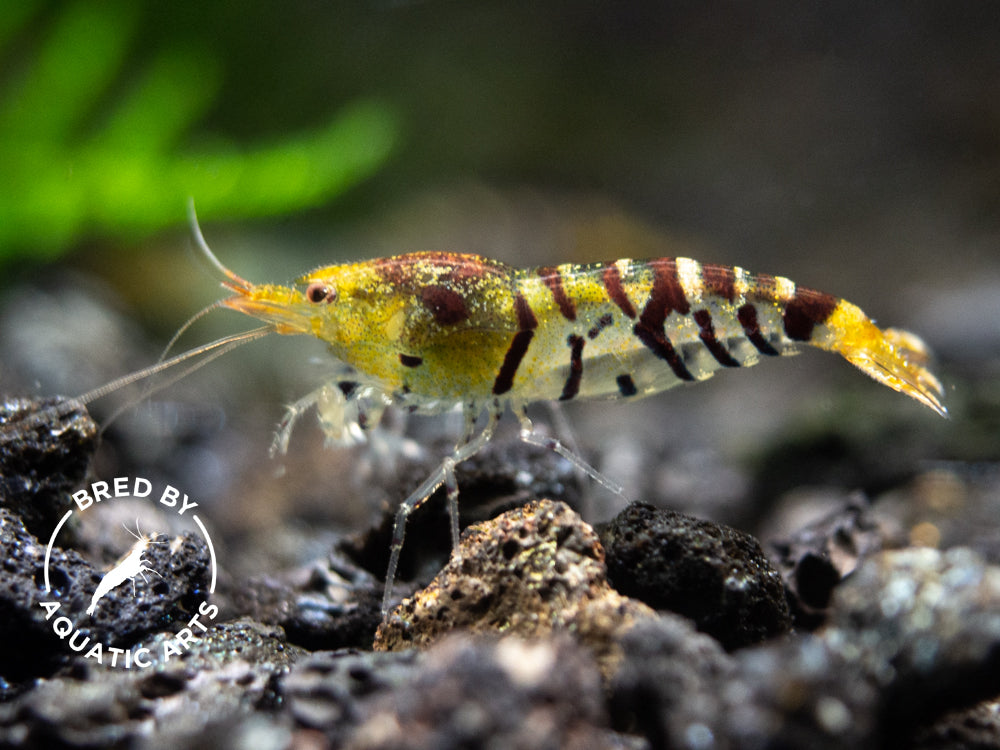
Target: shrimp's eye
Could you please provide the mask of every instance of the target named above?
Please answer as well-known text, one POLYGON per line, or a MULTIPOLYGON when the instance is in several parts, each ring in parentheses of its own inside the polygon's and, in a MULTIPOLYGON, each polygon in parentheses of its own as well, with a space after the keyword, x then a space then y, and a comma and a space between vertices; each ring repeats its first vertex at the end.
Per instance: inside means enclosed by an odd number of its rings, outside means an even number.
POLYGON ((330 303, 336 299, 336 289, 321 282, 311 282, 306 290, 306 296, 309 301, 315 304, 323 302, 330 303))

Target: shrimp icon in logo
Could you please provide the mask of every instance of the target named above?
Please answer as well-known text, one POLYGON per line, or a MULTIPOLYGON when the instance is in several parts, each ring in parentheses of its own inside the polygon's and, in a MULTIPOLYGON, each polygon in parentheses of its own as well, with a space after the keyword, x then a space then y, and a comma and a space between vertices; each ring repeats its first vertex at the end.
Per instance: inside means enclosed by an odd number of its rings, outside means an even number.
POLYGON ((127 580, 131 581, 133 590, 135 596, 135 576, 142 576, 144 582, 149 582, 144 573, 149 572, 163 578, 161 574, 147 564, 142 555, 152 544, 165 544, 165 541, 155 541, 156 534, 147 537, 140 532, 138 519, 136 519, 136 533, 123 524, 123 528, 137 540, 125 555, 123 555, 103 577, 93 595, 90 606, 86 609, 86 614, 93 615, 96 610, 98 601, 127 580))

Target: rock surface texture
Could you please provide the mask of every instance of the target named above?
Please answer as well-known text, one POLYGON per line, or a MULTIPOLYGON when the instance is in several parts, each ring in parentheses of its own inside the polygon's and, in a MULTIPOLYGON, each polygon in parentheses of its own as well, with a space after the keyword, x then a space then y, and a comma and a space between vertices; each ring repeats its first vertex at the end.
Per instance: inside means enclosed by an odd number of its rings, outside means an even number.
POLYGON ((699 630, 715 636, 728 650, 760 642, 788 631, 791 623, 781 577, 772 567, 756 539, 735 529, 644 504, 632 504, 601 531, 601 540, 607 552, 609 581, 618 591, 641 600, 654 608, 673 611, 694 621, 699 630))
MULTIPOLYGON (((817 499, 824 511, 783 529, 770 544, 773 564, 753 536, 724 525, 637 503, 595 531, 564 501, 532 500, 465 529, 459 547, 435 576, 428 563, 448 552, 439 546, 400 583, 414 592, 380 622, 381 559, 370 560, 378 542, 326 533, 317 544, 308 526, 283 538, 287 549, 305 549, 295 565, 236 580, 223 569, 213 612, 181 654, 164 648, 201 605, 211 563, 202 539, 180 535, 148 548, 145 559, 161 574, 133 589, 126 583, 110 591, 90 616, 82 616, 108 565, 101 536, 82 523, 61 533, 48 561, 53 591, 44 591, 45 540, 25 525, 23 514, 41 526, 64 511, 91 449, 85 415, 20 404, 21 413, 53 417, 51 432, 31 423, 31 450, 50 478, 5 475, 0 517, 0 634, 11 647, 0 652, 0 746, 34 748, 384 748, 443 749, 472 747, 563 748, 912 748, 941 750, 998 746, 997 699, 1000 692, 1000 564, 989 523, 996 516, 1000 471, 933 468, 872 502, 861 493, 828 493, 817 499), (53 596, 78 623, 79 637, 150 651, 151 663, 143 669, 97 664, 56 635, 39 602, 53 596), (938 530, 947 550, 915 545, 938 530)), ((5 445, 5 471, 19 471, 26 450, 11 439, 5 445)), ((532 453, 522 453, 516 486, 530 495, 532 453)), ((226 538, 224 554, 245 553, 248 545, 226 538)), ((540 470, 554 486, 551 458, 545 456, 540 470)), ((506 481, 496 497, 510 498, 513 485, 506 481)), ((480 497, 492 497, 484 475, 480 497)))
POLYGON ((603 551, 596 533, 565 504, 538 500, 466 531, 452 560, 429 586, 403 602, 379 628, 374 644, 377 650, 396 650, 415 646, 424 647, 457 629, 473 633, 503 633, 528 638, 547 637, 560 632, 573 632, 608 670, 620 656, 615 639, 637 620, 652 617, 654 613, 639 601, 622 596, 608 584, 603 551))

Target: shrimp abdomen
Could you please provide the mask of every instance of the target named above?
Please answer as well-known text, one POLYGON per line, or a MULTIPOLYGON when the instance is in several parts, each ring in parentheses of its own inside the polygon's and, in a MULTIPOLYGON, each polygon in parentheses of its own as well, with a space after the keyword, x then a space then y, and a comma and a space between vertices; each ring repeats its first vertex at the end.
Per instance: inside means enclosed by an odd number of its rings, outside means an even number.
POLYGON ((835 296, 797 285, 785 277, 751 273, 739 267, 699 263, 687 258, 662 258, 645 261, 626 260, 583 266, 570 264, 521 272, 517 286, 537 322, 531 344, 513 382, 513 397, 521 399, 649 395, 683 382, 707 378, 720 368, 747 367, 764 357, 795 353, 807 345, 837 353, 878 381, 943 414, 940 383, 927 368, 928 349, 916 335, 893 329, 880 330, 856 305, 835 296))

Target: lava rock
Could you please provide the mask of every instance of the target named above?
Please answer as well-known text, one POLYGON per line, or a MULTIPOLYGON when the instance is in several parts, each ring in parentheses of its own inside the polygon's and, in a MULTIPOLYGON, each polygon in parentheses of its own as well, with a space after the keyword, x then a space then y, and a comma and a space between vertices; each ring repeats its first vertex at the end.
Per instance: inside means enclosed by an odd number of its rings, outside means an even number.
POLYGON ((822 637, 832 647, 862 665, 881 690, 880 707, 885 724, 906 728, 953 708, 968 705, 1000 695, 1000 567, 989 565, 969 549, 957 548, 943 552, 924 547, 881 553, 862 565, 835 593, 830 623, 822 637))
POLYGON ((689 727, 712 727, 715 722, 715 714, 722 709, 717 689, 735 669, 735 663, 715 639, 696 630, 690 621, 667 612, 654 620, 640 623, 622 636, 621 645, 624 656, 610 683, 610 708, 615 729, 643 734, 653 747, 685 747, 684 736, 689 727))
MULTIPOLYGON (((152 666, 154 670, 174 670, 191 675, 193 670, 214 669, 225 664, 238 663, 243 667, 261 664, 282 673, 304 653, 302 649, 288 644, 284 631, 279 627, 266 625, 246 618, 240 618, 236 620, 214 624, 205 631, 198 630, 197 637, 183 653, 162 661, 164 650, 156 647, 163 641, 175 637, 173 632, 162 632, 145 642, 150 646, 152 666)), ((253 695, 255 700, 264 700, 265 695, 253 695)))
POLYGON ((70 400, 48 399, 8 399, 0 404, 0 504, 16 513, 30 532, 41 539, 47 536, 70 505, 69 494, 84 478, 98 439, 97 426, 81 403, 70 400))
MULTIPOLYGON (((655 747, 710 747, 714 748, 779 747, 839 748, 909 747, 913 737, 928 745, 940 741, 945 726, 960 715, 945 716, 945 711, 995 697, 1000 691, 1000 568, 989 566, 968 550, 913 549, 880 553, 861 565, 834 593, 829 626, 820 633, 779 640, 729 654, 688 627, 666 618, 638 623, 620 639, 624 659, 610 682, 612 721, 617 729, 641 732, 655 747)), ((991 719, 980 709, 968 718, 978 729, 967 726, 969 740, 988 735, 991 719)))
POLYGON ((726 738, 726 746, 733 748, 801 748, 838 750, 882 747, 885 736, 878 711, 878 693, 861 666, 838 652, 822 639, 807 634, 795 639, 780 640, 733 654, 736 666, 733 678, 716 687, 725 697, 719 735, 726 738))
POLYGON ((51 591, 46 591, 44 575, 46 547, 27 531, 19 518, 6 509, 0 507, 0 554, 3 560, 3 574, 0 578, 0 636, 19 644, 19 648, 0 651, 0 674, 9 681, 18 681, 30 676, 47 674, 70 653, 66 645, 56 637, 41 602, 58 603, 58 616, 70 617, 79 632, 78 640, 82 643, 85 638, 118 647, 127 646, 179 619, 187 620, 205 594, 210 572, 208 551, 202 539, 185 535, 179 544, 150 545, 144 554, 147 564, 162 576, 138 586, 134 596, 130 586, 123 584, 102 597, 92 615, 85 614, 103 575, 74 551, 53 546, 49 562, 51 591))
POLYGON ((787 538, 770 541, 769 546, 785 584, 787 598, 796 629, 814 630, 825 622, 834 588, 865 559, 887 547, 894 546, 889 534, 874 516, 865 498, 855 496, 840 508, 805 526, 787 538))
POLYGON ((232 609, 262 622, 280 625, 284 630, 289 642, 311 650, 329 650, 341 648, 369 648, 381 619, 380 608, 383 586, 381 582, 337 552, 333 552, 325 562, 318 561, 313 565, 279 574, 252 579, 231 593, 232 609))
POLYGON ((414 647, 425 647, 458 628, 487 633, 501 632, 537 638, 558 630, 570 630, 592 650, 607 671, 617 657, 616 636, 640 618, 655 616, 651 609, 637 601, 626 598, 610 587, 605 576, 604 553, 595 531, 565 504, 541 499, 466 530, 452 560, 428 587, 406 600, 379 626, 374 646, 378 650, 394 650, 414 647))
MULTIPOLYGON (((37 603, 58 596, 69 596, 71 592, 79 592, 77 599, 66 607, 82 615, 89 601, 84 599, 85 593, 95 590, 100 581, 100 574, 76 552, 54 547, 49 565, 53 590, 52 595, 46 594, 44 586, 45 545, 28 532, 20 518, 7 508, 0 507, 0 557, 3 573, 0 577, 0 638, 5 643, 17 643, 19 647, 0 649, 0 674, 7 682, 16 683, 32 676, 49 674, 66 659, 66 652, 45 618, 45 612, 37 603)), ((107 630, 94 623, 90 629, 98 628, 103 635, 107 630)))
POLYGON ((361 652, 350 648, 337 651, 322 651, 314 653, 296 663, 280 683, 283 705, 298 728, 322 732, 332 746, 340 746, 363 719, 365 712, 365 702, 377 694, 391 689, 414 679, 421 652, 414 649, 398 652, 361 652))
POLYGON ((421 667, 410 679, 387 693, 377 695, 364 710, 364 718, 345 746, 354 750, 382 748, 445 750, 473 747, 514 747, 526 750, 561 747, 576 750, 623 747, 622 740, 608 730, 600 674, 590 654, 567 638, 527 641, 509 636, 491 643, 454 634, 420 656, 421 667))
POLYGON ((610 686, 613 727, 642 734, 653 747, 688 747, 717 749, 802 747, 820 748, 869 747, 874 735, 873 692, 862 671, 811 636, 794 641, 776 642, 727 654, 715 640, 697 631, 683 618, 665 615, 658 620, 640 623, 622 637, 623 661, 610 686))
MULTIPOLYGON (((0 747, 115 747, 160 748, 193 747, 211 737, 213 727, 230 731, 234 723, 245 718, 252 707, 274 707, 274 686, 301 652, 284 644, 282 631, 248 622, 234 622, 212 627, 181 656, 141 669, 102 668, 80 658, 73 666, 73 679, 41 680, 32 690, 0 706, 0 747)), ((153 638, 151 654, 161 653, 153 638)))
POLYGON ((608 577, 613 586, 624 595, 636 598, 657 609, 673 611, 693 620, 699 629, 713 636, 729 650, 760 642, 789 631, 791 621, 781 578, 771 566, 755 538, 729 527, 636 502, 627 508, 608 524, 600 527, 601 540, 607 552, 608 577))

